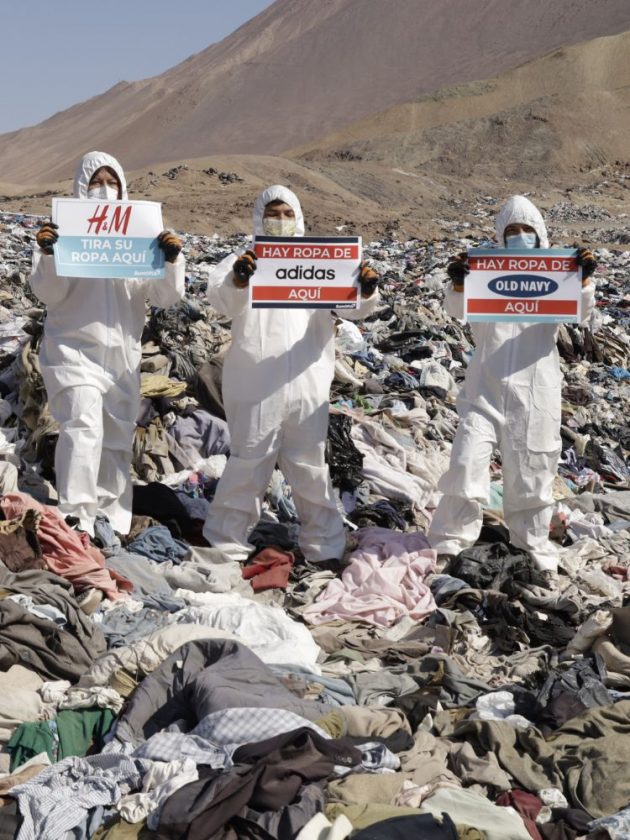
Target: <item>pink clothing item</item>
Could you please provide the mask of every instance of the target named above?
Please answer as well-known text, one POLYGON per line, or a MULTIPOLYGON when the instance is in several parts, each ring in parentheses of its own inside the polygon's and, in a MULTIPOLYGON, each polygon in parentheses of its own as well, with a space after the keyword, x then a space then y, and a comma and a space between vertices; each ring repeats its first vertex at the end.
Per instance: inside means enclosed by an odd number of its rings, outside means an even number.
POLYGON ((69 527, 55 508, 42 505, 29 495, 19 492, 5 494, 0 501, 0 507, 7 519, 14 519, 20 516, 27 510, 35 510, 43 514, 37 532, 46 568, 56 574, 70 581, 78 592, 90 588, 102 590, 111 600, 117 599, 122 593, 133 589, 133 584, 119 575, 115 575, 105 568, 105 560, 101 551, 91 545, 87 534, 74 531, 69 527))
POLYGON ((359 530, 355 535, 358 539, 358 548, 350 555, 350 564, 344 571, 341 578, 331 581, 319 597, 303 611, 304 619, 313 624, 320 624, 337 619, 363 621, 382 626, 390 626, 405 616, 421 621, 437 608, 430 590, 424 581, 435 569, 436 552, 431 549, 425 536, 417 532, 406 534, 375 527, 359 530))

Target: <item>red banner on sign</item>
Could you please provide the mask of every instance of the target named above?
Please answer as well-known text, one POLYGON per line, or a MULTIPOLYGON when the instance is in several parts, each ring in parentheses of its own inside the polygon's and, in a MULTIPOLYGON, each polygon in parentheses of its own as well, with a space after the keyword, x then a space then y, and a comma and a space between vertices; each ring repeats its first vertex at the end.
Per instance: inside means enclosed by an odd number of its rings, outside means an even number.
POLYGON ((303 287, 289 286, 254 286, 252 290, 252 302, 265 301, 301 302, 305 301, 326 302, 350 302, 357 300, 357 287, 321 287, 307 286, 303 287))
POLYGON ((550 315, 575 315, 577 311, 577 302, 569 300, 543 300, 509 299, 504 300, 494 299, 469 299, 468 304, 468 311, 472 314, 505 314, 516 313, 550 315))
POLYGON ((303 243, 297 242, 296 244, 283 242, 278 244, 262 242, 255 242, 254 251, 259 259, 289 260, 293 261, 300 260, 357 260, 360 256, 360 246, 356 244, 347 244, 337 245, 333 244, 303 243))
POLYGON ((486 256, 469 256, 469 266, 470 270, 503 271, 508 272, 512 271, 519 272, 572 272, 577 271, 578 266, 575 257, 571 256, 499 256, 490 255, 486 256))

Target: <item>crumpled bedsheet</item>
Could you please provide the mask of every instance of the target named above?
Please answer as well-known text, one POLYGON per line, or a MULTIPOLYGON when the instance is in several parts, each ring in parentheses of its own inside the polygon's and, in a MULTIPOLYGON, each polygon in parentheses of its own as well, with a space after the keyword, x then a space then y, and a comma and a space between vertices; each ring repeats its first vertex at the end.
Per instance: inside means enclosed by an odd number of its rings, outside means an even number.
POLYGON ((357 547, 350 555, 349 564, 340 578, 331 581, 315 602, 304 610, 303 615, 307 622, 318 624, 337 619, 348 619, 368 622, 381 626, 390 626, 406 616, 421 622, 437 608, 426 579, 435 569, 436 553, 430 548, 425 536, 417 532, 402 534, 379 528, 368 528, 357 532, 357 547))

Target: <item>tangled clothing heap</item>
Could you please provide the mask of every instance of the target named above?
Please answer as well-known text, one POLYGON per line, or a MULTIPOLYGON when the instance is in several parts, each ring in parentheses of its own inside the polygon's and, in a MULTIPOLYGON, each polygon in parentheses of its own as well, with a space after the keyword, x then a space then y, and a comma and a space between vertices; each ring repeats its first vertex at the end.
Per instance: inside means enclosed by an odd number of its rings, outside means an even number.
MULTIPOLYGON (((435 513, 429 534, 431 545, 440 553, 454 555, 474 544, 480 534, 484 504, 489 496, 489 466, 495 446, 500 445, 503 466, 504 512, 513 546, 530 551, 539 568, 556 570, 557 554, 548 537, 553 502, 552 487, 561 450, 561 373, 556 343, 560 325, 541 323, 488 322, 472 324, 476 350, 467 370, 465 383, 457 402, 460 423, 454 440, 449 471, 440 479, 439 488, 444 495, 435 513)), ((524 196, 512 196, 496 217, 496 236, 500 248, 505 244, 504 231, 511 223, 528 224, 536 231, 541 249, 549 247, 546 228, 539 210, 524 196)), ((463 318, 464 295, 451 286, 446 293, 446 309, 454 318, 463 318)), ((590 282, 582 290, 582 320, 587 321, 594 305, 594 287, 590 282)))
POLYGON ((179 720, 184 720, 192 727, 212 712, 224 709, 254 706, 283 709, 312 721, 320 717, 329 709, 325 704, 296 698, 255 654, 239 642, 222 639, 202 639, 182 645, 150 675, 146 677, 134 693, 117 723, 115 737, 120 743, 137 745, 179 720))
MULTIPOLYGON (((206 540, 239 560, 245 560, 253 548, 247 544, 247 533, 260 520, 261 502, 277 462, 291 486, 301 523, 299 544, 306 558, 313 561, 342 557, 345 547, 343 523, 337 509, 325 456, 329 409, 328 402, 335 362, 334 319, 331 312, 321 309, 252 309, 249 303, 249 291, 234 286, 232 266, 236 257, 232 254, 209 271, 207 296, 214 308, 232 318, 232 343, 225 357, 223 377, 223 397, 231 438, 231 456, 221 480, 204 529, 206 540)), ((254 235, 263 235, 263 216, 266 205, 275 200, 286 202, 295 212, 297 237, 304 234, 304 221, 299 201, 292 191, 275 185, 264 191, 257 199, 254 209, 254 235)), ((380 296, 376 293, 356 310, 344 312, 344 317, 360 319, 369 315, 377 305, 380 296)))
MULTIPOLYGON (((139 407, 141 350, 140 341, 145 321, 145 303, 147 299, 155 306, 168 307, 177 302, 184 294, 184 257, 180 254, 174 263, 166 263, 164 280, 69 278, 58 275, 53 257, 36 248, 33 253, 32 290, 48 308, 40 357, 41 367, 51 412, 60 427, 55 462, 60 512, 79 518, 82 528, 92 535, 96 514, 105 514, 118 532, 128 533, 131 521, 131 480, 129 471, 135 422, 139 407)), ((89 152, 80 162, 74 181, 74 196, 85 200, 91 177, 103 166, 116 172, 121 188, 121 199, 127 200, 126 180, 122 168, 116 159, 101 152, 89 152)))
MULTIPOLYGON (((56 575, 43 571, 26 571, 14 574, 4 569, 0 566, 0 587, 3 591, 27 594, 35 604, 52 605, 62 612, 66 621, 63 627, 51 620, 32 613, 19 604, 7 597, 0 599, 0 670, 7 671, 15 664, 23 664, 37 674, 48 679, 64 679, 76 682, 106 649, 105 641, 100 630, 80 609, 74 597, 69 583, 56 575)), ((22 688, 26 687, 28 681, 22 680, 22 688)))

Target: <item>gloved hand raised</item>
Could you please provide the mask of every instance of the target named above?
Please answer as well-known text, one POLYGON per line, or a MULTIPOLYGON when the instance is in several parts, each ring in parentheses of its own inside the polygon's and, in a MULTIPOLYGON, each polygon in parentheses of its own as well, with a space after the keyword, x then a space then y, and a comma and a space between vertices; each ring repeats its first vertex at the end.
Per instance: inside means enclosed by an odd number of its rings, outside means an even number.
POLYGON ((183 244, 180 238, 174 233, 172 231, 164 230, 159 235, 157 238, 159 247, 164 251, 166 261, 170 263, 174 263, 182 249, 183 244))
POLYGON ((50 256, 54 253, 53 248, 58 239, 58 225, 50 221, 45 223, 38 231, 36 235, 36 241, 42 251, 50 256))
POLYGON ((597 267, 597 262, 591 250, 585 247, 581 247, 577 249, 576 258, 577 264, 582 267, 582 279, 583 283, 593 274, 597 267))
POLYGON ((360 266, 359 281, 362 297, 369 298, 373 295, 377 287, 380 278, 378 273, 374 269, 370 267, 366 261, 363 261, 360 266))
POLYGON ((455 291, 463 291, 465 278, 470 271, 468 264, 468 256, 466 252, 463 252, 451 261, 447 268, 447 273, 453 284, 455 291))
POLYGON ((257 263, 256 254, 251 250, 247 250, 244 254, 237 258, 233 265, 234 285, 238 288, 246 288, 252 275, 256 271, 257 263))

